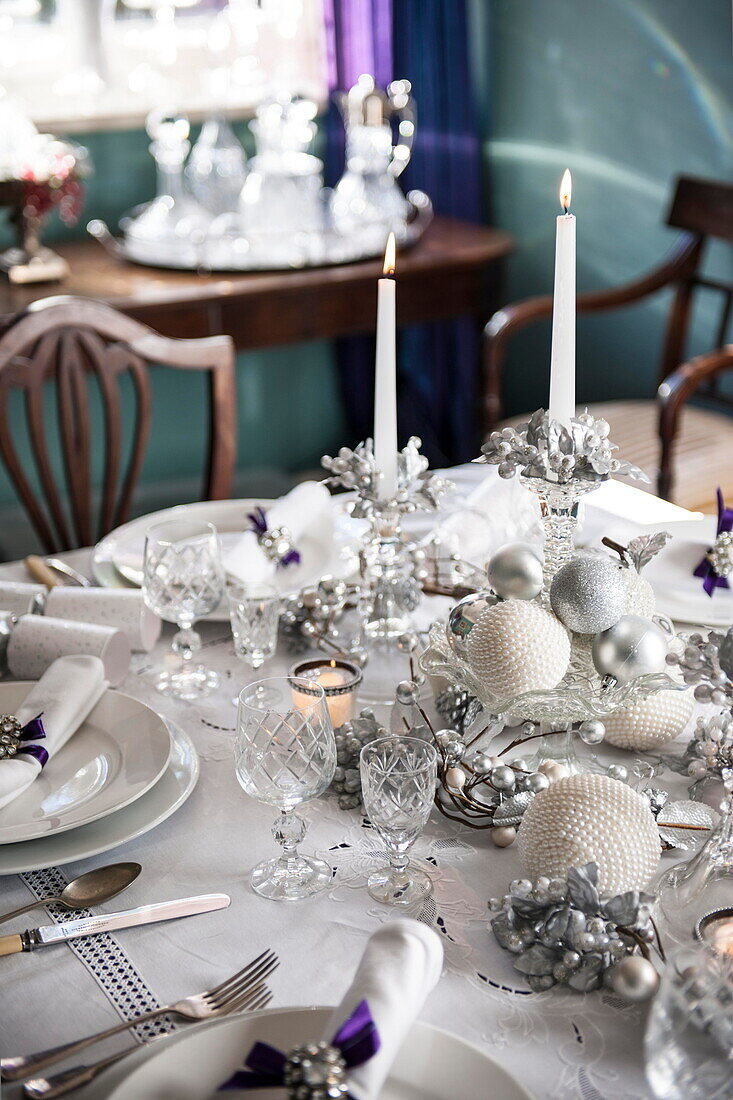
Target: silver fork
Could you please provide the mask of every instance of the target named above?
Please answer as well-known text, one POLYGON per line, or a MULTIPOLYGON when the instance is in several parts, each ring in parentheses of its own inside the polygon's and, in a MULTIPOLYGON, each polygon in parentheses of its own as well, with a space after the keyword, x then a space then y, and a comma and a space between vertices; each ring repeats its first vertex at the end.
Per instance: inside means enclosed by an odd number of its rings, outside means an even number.
POLYGON ((236 1010, 233 1006, 262 982, 280 963, 274 951, 266 950, 245 967, 217 986, 200 994, 190 996, 171 1004, 157 1008, 129 1021, 124 1021, 100 1032, 75 1041, 28 1056, 18 1056, 0 1059, 0 1078, 9 1081, 15 1081, 32 1075, 100 1041, 161 1015, 170 1014, 193 1020, 203 1020, 236 1010))
MULTIPOLYGON (((78 1065, 70 1069, 48 1077, 35 1077, 28 1080, 23 1087, 23 1095, 34 1100, 50 1100, 64 1095, 90 1082, 111 1066, 140 1049, 140 1045, 136 1044, 90 1065, 78 1065)), ((266 1008, 272 999, 272 992, 264 986, 260 986, 244 997, 243 1001, 219 1014, 225 1016, 238 1011, 254 1012, 266 1008)), ((162 1034, 149 1041, 146 1046, 168 1037, 162 1034)))

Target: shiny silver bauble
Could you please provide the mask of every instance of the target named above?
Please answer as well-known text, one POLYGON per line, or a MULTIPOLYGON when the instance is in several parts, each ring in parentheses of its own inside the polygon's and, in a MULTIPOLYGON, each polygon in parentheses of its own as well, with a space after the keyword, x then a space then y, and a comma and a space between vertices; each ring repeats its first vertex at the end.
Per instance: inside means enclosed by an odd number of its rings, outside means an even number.
POLYGON ((562 566, 551 581, 550 600, 554 613, 567 628, 576 633, 585 634, 596 634, 612 626, 625 614, 627 599, 627 587, 620 568, 606 556, 580 555, 562 566))
POLYGON ((497 596, 487 590, 482 590, 463 597, 451 610, 448 617, 448 626, 447 631, 450 644, 456 654, 462 657, 466 656, 466 644, 469 635, 477 620, 485 610, 496 605, 499 601, 497 596))
POLYGON ((543 587, 543 562, 536 549, 528 544, 516 542, 507 544, 495 553, 489 561, 487 572, 490 586, 501 599, 511 599, 530 600, 538 596, 543 587))
POLYGON ((668 649, 667 637, 660 627, 651 621, 634 615, 625 615, 609 629, 597 634, 593 640, 592 653, 595 668, 601 676, 611 676, 623 685, 639 676, 662 672, 665 668, 668 649))

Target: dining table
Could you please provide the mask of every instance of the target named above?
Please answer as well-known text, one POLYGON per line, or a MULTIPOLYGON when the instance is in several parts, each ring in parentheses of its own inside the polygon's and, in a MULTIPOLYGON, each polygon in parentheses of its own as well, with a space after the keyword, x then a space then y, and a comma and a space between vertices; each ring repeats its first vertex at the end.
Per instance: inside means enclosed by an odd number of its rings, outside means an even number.
MULTIPOLYGON (((362 810, 343 810, 329 793, 303 807, 309 826, 303 850, 316 853, 334 869, 329 887, 308 900, 285 903, 260 898, 250 887, 249 874, 255 863, 274 854, 273 809, 246 795, 237 783, 234 764, 237 711, 232 699, 251 680, 285 673, 296 658, 282 648, 256 673, 236 658, 227 622, 200 623, 205 661, 221 675, 221 688, 201 702, 185 703, 156 693, 149 674, 166 659, 172 627, 166 626, 153 652, 134 655, 130 672, 117 689, 144 702, 191 736, 200 759, 200 777, 193 793, 177 812, 153 830, 108 853, 68 864, 0 878, 0 909, 7 910, 58 891, 66 881, 97 865, 119 860, 138 861, 144 870, 123 895, 96 911, 103 912, 201 893, 224 892, 231 896, 231 907, 196 917, 117 932, 0 960, 0 1049, 4 1055, 24 1053, 69 1041, 216 983, 268 948, 277 951, 281 965, 269 979, 274 1007, 331 1005, 339 1002, 371 933, 396 913, 371 899, 365 886, 368 875, 383 859, 383 847, 362 810)), ((444 974, 424 1007, 421 1018, 476 1045, 518 1079, 536 1100, 641 1100, 650 1096, 644 1077, 643 1036, 648 1006, 630 1005, 609 989, 583 994, 559 986, 545 992, 531 992, 491 933, 488 898, 506 894, 510 882, 523 874, 517 847, 495 848, 489 834, 447 819, 435 809, 415 847, 415 856, 434 881, 434 892, 413 915, 437 931, 445 950, 444 974)), ((451 605, 446 597, 425 596, 416 613, 418 627, 425 628, 451 605)), ((495 471, 471 464, 450 472, 463 493, 495 471)), ((132 1031, 139 1043, 185 1025, 163 1018, 132 1031)), ((90 550, 62 554, 66 561, 90 576, 90 550)), ((22 562, 0 565, 0 579, 28 579, 22 562)), ((686 779, 669 773, 663 783, 674 797, 684 797, 686 779)), ((634 757, 604 744, 602 759, 630 764, 634 757)), ((125 1034, 94 1049, 95 1058, 130 1043, 125 1034)), ((42 909, 27 916, 17 930, 48 921, 42 909)), ((103 1076, 82 1096, 105 1096, 103 1076)), ((3 1100, 19 1095, 18 1086, 3 1086, 3 1100)), ((407 656, 404 670, 395 669, 395 680, 408 677, 407 656)), ((455 1097, 464 1098, 458 1070, 455 1097)), ((51 909, 52 920, 64 919, 59 909, 51 909)), ((125 1073, 123 1061, 109 1075, 125 1073)))

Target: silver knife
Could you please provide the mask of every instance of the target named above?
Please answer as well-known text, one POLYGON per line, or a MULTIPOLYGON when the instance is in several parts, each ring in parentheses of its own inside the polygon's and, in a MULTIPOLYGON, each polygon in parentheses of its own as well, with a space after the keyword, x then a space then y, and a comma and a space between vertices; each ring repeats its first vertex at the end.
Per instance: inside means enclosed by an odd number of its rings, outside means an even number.
POLYGON ((81 937, 223 909, 230 905, 231 899, 227 894, 206 894, 193 897, 146 905, 113 914, 78 919, 27 930, 20 934, 13 934, 0 937, 0 956, 27 951, 81 937))

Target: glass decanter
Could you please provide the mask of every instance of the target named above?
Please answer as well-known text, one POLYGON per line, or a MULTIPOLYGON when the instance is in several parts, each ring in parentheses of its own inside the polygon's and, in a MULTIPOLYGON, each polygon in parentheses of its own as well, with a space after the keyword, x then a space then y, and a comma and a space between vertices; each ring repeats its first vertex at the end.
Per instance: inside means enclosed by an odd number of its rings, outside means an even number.
POLYGON ((185 171, 185 175, 191 192, 200 205, 214 217, 236 211, 247 171, 245 152, 224 114, 216 114, 204 121, 198 140, 194 143, 185 171))
POLYGON ((156 162, 156 197, 141 210, 125 218, 121 223, 126 239, 127 251, 131 258, 144 262, 186 267, 196 266, 201 257, 201 250, 210 222, 210 216, 186 190, 184 182, 184 164, 190 149, 188 120, 182 115, 172 115, 162 111, 152 111, 148 117, 146 127, 151 140, 150 151, 156 162))
POLYGON ((261 254, 268 266, 297 266, 317 260, 323 224, 322 187, 323 162, 307 151, 316 133, 316 103, 302 99, 274 99, 261 104, 257 110, 257 118, 249 124, 255 138, 256 154, 250 162, 250 170, 241 192, 240 209, 243 230, 253 252, 261 254))
POLYGON ((346 167, 330 198, 329 208, 333 229, 344 235, 374 236, 374 247, 382 245, 389 231, 393 231, 399 236, 404 230, 409 204, 396 181, 409 163, 415 128, 415 112, 410 83, 404 79, 391 82, 386 93, 376 87, 373 76, 362 75, 351 89, 337 100, 346 128, 346 167), (392 121, 397 120, 397 142, 393 139, 392 121))

